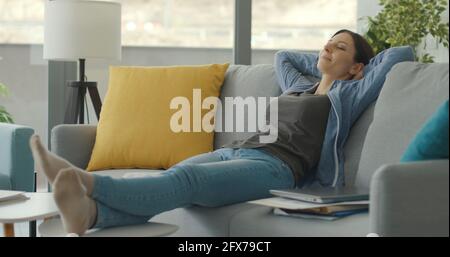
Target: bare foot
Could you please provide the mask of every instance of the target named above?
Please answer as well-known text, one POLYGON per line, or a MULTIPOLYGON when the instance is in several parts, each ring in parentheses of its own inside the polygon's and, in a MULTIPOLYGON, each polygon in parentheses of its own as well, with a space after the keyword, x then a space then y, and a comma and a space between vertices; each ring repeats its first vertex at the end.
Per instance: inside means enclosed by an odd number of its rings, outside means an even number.
POLYGON ((38 171, 43 171, 50 183, 52 184, 58 172, 62 169, 66 168, 71 167, 70 163, 55 155, 48 151, 42 144, 38 135, 33 135, 30 139, 30 146, 32 151, 33 157, 37 165, 38 171))
POLYGON ((93 184, 94 176, 83 170, 76 167, 66 160, 52 153, 45 148, 42 144, 38 135, 33 135, 30 139, 30 147, 32 151, 33 157, 36 163, 38 171, 43 172, 52 186, 58 173, 62 170, 67 168, 71 168, 77 172, 78 172, 83 184, 87 190, 88 195, 91 195, 93 188, 93 184))
POLYGON ((58 172, 53 184, 54 190, 54 198, 60 213, 65 230, 68 233, 74 233, 82 236, 89 228, 93 226, 97 214, 95 201, 88 197, 86 193, 86 190, 77 171, 72 168, 67 168, 58 172))

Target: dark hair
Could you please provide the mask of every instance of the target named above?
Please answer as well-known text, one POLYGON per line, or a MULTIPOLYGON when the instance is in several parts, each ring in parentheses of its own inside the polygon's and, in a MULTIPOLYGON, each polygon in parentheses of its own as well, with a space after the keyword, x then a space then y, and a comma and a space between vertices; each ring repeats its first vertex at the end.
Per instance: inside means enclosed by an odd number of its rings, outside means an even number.
POLYGON ((368 42, 364 37, 356 33, 349 30, 343 29, 334 34, 333 37, 339 34, 345 33, 349 34, 352 38, 355 46, 356 52, 354 59, 357 63, 362 63, 366 66, 375 55, 373 49, 368 42))

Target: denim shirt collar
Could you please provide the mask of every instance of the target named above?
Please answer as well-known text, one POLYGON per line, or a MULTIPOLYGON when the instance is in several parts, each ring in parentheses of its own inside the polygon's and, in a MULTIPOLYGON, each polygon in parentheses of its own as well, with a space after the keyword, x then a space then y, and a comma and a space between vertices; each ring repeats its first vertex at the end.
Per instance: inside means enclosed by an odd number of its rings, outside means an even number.
POLYGON ((314 86, 309 89, 304 91, 304 92, 312 94, 314 94, 317 90, 320 84, 320 82, 317 82, 314 86))

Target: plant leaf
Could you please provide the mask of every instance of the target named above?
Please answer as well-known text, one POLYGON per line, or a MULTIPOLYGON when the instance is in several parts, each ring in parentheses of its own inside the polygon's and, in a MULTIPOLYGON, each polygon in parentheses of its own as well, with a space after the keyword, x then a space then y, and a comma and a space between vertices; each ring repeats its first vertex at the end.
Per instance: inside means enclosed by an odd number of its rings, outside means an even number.
MULTIPOLYGON (((426 36, 431 35, 446 48, 449 48, 449 23, 441 21, 441 15, 447 8, 447 0, 380 0, 379 5, 384 8, 374 17, 368 17, 368 30, 364 36, 368 41, 377 53, 389 47, 407 45, 416 48, 423 42, 426 36)), ((426 63, 433 62, 434 58, 430 54, 426 53, 419 57, 416 52, 416 59, 426 63)))

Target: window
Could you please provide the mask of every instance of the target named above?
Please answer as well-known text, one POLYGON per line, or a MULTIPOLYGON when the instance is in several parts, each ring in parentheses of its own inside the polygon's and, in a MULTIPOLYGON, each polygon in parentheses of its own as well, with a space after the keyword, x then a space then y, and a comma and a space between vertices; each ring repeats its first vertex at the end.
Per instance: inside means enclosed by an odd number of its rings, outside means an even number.
MULTIPOLYGON (((122 4, 122 41, 124 46, 158 46, 224 48, 231 48, 233 43, 233 30, 234 0, 115 0, 122 4)), ((45 0, 0 0, 0 43, 39 44, 43 43, 43 28, 45 0)))
POLYGON ((226 48, 231 48, 233 43, 233 30, 234 0, 119 0, 122 4, 122 37, 124 45, 141 46, 164 46, 187 47, 226 48))
POLYGON ((45 0, 0 0, 0 43, 15 44, 42 44, 44 32, 44 12, 45 0))
POLYGON ((291 49, 314 50, 320 49, 327 40, 337 31, 344 28, 356 31, 357 21, 357 0, 253 0, 252 15, 252 47, 255 49, 291 49))
MULTIPOLYGON (((234 0, 115 0, 122 3, 122 41, 124 46, 162 46, 185 47, 228 48, 233 47, 234 27, 234 0)), ((357 15, 357 0, 253 0, 253 9, 252 48, 257 49, 286 49, 290 48, 308 50, 318 50, 335 31, 344 28, 356 31, 357 15)), ((43 43, 43 25, 45 0, 0 0, 0 43, 39 44, 43 43)))

